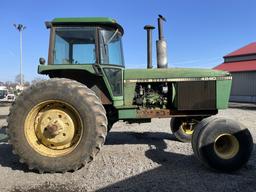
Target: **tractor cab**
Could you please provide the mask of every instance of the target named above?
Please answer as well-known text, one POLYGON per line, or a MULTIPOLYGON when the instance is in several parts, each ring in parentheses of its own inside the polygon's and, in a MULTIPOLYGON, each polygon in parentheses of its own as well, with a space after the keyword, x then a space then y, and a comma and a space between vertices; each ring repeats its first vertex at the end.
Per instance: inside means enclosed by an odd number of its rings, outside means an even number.
POLYGON ((123 66, 124 64, 121 38, 123 34, 123 30, 121 26, 116 23, 115 20, 107 18, 70 18, 63 19, 59 18, 52 21, 46 23, 47 28, 51 28, 51 39, 50 43, 49 52, 48 64, 95 64, 112 65, 123 66))

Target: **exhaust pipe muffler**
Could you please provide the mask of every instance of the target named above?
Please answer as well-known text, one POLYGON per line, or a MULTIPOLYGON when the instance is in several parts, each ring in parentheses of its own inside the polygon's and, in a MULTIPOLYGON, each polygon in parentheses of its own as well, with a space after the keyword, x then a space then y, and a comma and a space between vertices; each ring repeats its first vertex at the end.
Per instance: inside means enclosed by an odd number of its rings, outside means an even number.
POLYGON ((167 21, 166 20, 162 15, 159 15, 158 20, 158 32, 159 40, 156 41, 157 57, 157 68, 166 68, 168 67, 168 63, 167 48, 167 43, 164 38, 163 33, 163 21, 167 21))
POLYGON ((152 63, 152 30, 156 29, 155 28, 155 27, 150 25, 146 25, 145 27, 144 25, 144 28, 147 32, 147 68, 149 69, 153 68, 152 63))

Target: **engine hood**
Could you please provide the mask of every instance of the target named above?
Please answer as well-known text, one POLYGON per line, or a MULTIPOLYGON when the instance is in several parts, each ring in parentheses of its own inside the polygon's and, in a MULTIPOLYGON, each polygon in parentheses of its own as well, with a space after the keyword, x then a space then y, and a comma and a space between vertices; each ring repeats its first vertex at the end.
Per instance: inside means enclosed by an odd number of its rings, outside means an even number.
POLYGON ((200 78, 229 77, 231 76, 230 73, 223 71, 208 69, 185 68, 175 68, 161 69, 155 68, 157 69, 125 69, 124 72, 124 80, 130 80, 157 79, 168 79, 189 78, 200 78))

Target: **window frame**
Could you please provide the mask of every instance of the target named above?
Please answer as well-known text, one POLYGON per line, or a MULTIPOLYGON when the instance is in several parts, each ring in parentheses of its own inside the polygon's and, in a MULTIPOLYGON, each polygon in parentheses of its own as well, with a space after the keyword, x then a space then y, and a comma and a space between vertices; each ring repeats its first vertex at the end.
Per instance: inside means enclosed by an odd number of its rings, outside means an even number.
POLYGON ((117 64, 105 63, 101 63, 101 59, 100 44, 101 43, 100 40, 100 31, 103 30, 109 30, 111 29, 116 30, 115 28, 107 27, 99 27, 98 30, 98 41, 99 57, 99 64, 107 66, 114 66, 125 67, 124 56, 123 49, 122 38, 122 34, 119 30, 118 33, 120 33, 121 38, 120 39, 120 48, 121 56, 122 64, 117 64))
MULTIPOLYGON (((95 28, 95 46, 96 56, 96 60, 95 64, 103 65, 108 66, 112 66, 125 67, 124 59, 123 48, 122 39, 120 39, 120 44, 121 48, 120 48, 122 60, 123 63, 121 64, 111 64, 101 63, 100 43, 100 30, 104 30, 111 29, 115 30, 115 28, 109 27, 101 27, 92 25, 84 26, 67 26, 63 25, 65 26, 55 26, 51 27, 50 34, 49 44, 48 55, 48 65, 57 65, 59 64, 54 64, 54 49, 55 45, 56 29, 59 28, 95 28)), ((61 64, 64 65, 76 65, 74 64, 61 64)), ((121 36, 122 38, 122 34, 121 32, 121 36)))
MULTIPOLYGON (((48 55, 48 65, 60 65, 56 63, 54 63, 54 53, 56 33, 56 29, 65 28, 95 28, 95 43, 96 59, 95 63, 99 63, 99 59, 98 54, 99 56, 98 47, 98 27, 96 26, 71 26, 73 27, 67 26, 53 26, 55 27, 51 27, 50 34, 49 46, 48 55)), ((62 65, 76 65, 74 64, 60 64, 62 65)))

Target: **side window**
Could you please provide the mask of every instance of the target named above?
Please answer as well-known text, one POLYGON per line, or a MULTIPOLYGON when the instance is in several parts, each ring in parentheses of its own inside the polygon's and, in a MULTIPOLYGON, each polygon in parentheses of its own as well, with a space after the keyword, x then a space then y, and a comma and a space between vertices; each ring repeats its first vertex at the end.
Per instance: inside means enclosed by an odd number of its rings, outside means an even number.
POLYGON ((55 35, 55 41, 53 53, 54 59, 53 58, 54 64, 94 64, 96 61, 96 40, 95 42, 96 28, 94 27, 77 27, 71 28, 59 27, 61 28, 56 28, 55 35))
POLYGON ((69 62, 69 43, 59 36, 57 35, 56 34, 54 54, 55 55, 54 59, 54 63, 63 64, 68 64, 69 62))
POLYGON ((119 65, 123 63, 122 59, 122 55, 120 54, 122 50, 121 41, 116 38, 116 39, 110 42, 108 46, 109 52, 109 62, 110 64, 114 64, 119 65))
POLYGON ((77 64, 82 63, 95 63, 95 45, 93 44, 74 44, 73 47, 73 63, 77 64))
POLYGON ((100 59, 101 57, 100 63, 103 64, 118 65, 122 66, 124 65, 122 49, 121 35, 119 31, 117 30, 111 30, 104 29, 100 30, 100 59))
POLYGON ((104 71, 106 75, 112 90, 114 96, 122 96, 122 91, 123 93, 122 86, 122 71, 121 69, 105 68, 104 67, 104 71))

